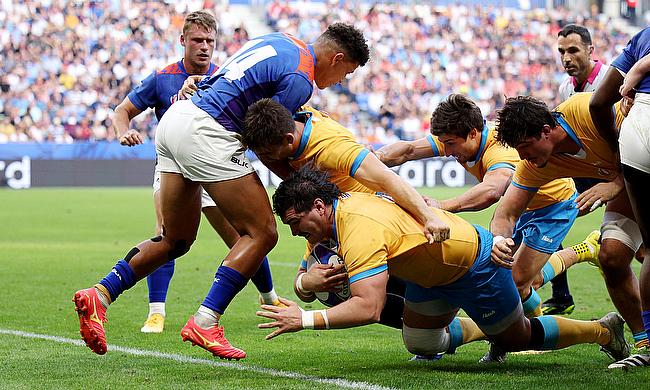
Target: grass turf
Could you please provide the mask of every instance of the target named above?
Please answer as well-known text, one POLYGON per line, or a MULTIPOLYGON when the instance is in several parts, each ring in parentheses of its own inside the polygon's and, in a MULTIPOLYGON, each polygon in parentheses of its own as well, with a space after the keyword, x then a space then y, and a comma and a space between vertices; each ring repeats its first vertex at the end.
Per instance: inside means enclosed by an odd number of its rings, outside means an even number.
MULTIPOLYGON (((34 189, 23 191, 0 190, 2 229, 0 236, 0 330, 31 332, 79 340, 77 317, 71 301, 74 291, 95 284, 135 244, 153 235, 154 217, 150 189, 142 188, 34 189)), ((512 355, 503 365, 483 366, 476 363, 488 347, 484 342, 463 346, 454 354, 434 363, 409 362, 410 355, 402 346, 400 331, 376 325, 347 330, 305 331, 264 341, 265 332, 255 326, 263 320, 254 315, 257 306, 257 293, 251 283, 234 300, 223 319, 227 336, 233 344, 246 350, 249 356, 234 367, 280 370, 320 378, 341 378, 353 387, 360 382, 395 388, 560 388, 591 388, 632 387, 647 380, 646 369, 626 372, 606 370, 609 359, 592 344, 539 355, 512 355)), ((332 384, 315 382, 303 377, 286 378, 255 371, 180 362, 149 356, 135 356, 115 350, 99 357, 85 347, 0 333, 0 388, 183 388, 187 387, 249 389, 287 388, 308 389, 333 388, 332 384)), ((197 241, 190 252, 178 262, 168 297, 166 329, 162 335, 143 334, 138 331, 147 314, 147 289, 144 281, 123 295, 108 311, 107 337, 108 344, 218 361, 202 350, 181 342, 179 334, 181 327, 202 301, 209 288, 215 271, 227 248, 204 220, 197 241)), ((598 271, 582 263, 568 273, 577 308, 570 318, 592 319, 614 310, 598 271)), ((291 284, 304 247, 302 239, 293 237, 278 221, 280 241, 269 256, 278 294, 294 300, 291 284)), ((578 220, 564 244, 574 244, 599 225, 600 210, 578 220)), ((433 197, 444 198, 460 193, 463 189, 434 188, 421 191, 433 197)), ((492 210, 462 215, 470 221, 487 227, 492 210)), ((540 290, 543 299, 550 295, 550 286, 540 290)))

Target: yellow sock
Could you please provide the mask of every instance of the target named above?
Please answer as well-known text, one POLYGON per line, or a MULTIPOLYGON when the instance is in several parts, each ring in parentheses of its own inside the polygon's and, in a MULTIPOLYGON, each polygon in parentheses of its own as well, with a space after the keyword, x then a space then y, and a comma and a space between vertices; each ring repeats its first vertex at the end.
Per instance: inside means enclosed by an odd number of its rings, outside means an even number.
POLYGON ((559 316, 545 316, 554 318, 557 325, 558 332, 556 348, 559 349, 572 345, 584 343, 597 343, 600 345, 605 345, 610 342, 611 336, 609 330, 596 321, 585 321, 569 319, 559 316))
POLYGON ((458 317, 462 329, 463 339, 463 344, 478 340, 484 340, 488 338, 485 335, 473 320, 469 318, 458 317))
POLYGON ((543 278, 543 281, 540 287, 547 283, 556 276, 566 271, 566 262, 564 258, 558 252, 554 252, 549 258, 547 262, 542 269, 541 273, 543 278))

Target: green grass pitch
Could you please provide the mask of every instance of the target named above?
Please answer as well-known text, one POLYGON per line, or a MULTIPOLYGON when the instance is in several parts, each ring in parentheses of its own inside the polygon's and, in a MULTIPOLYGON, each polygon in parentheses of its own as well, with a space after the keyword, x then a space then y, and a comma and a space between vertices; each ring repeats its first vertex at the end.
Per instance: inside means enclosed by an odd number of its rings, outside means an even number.
MULTIPOLYGON (((642 388, 648 377, 647 369, 628 372, 606 370, 610 360, 593 344, 537 355, 512 355, 503 365, 483 366, 476 363, 488 347, 481 342, 459 348, 456 354, 433 363, 410 362, 399 331, 376 325, 345 330, 305 331, 264 341, 266 332, 255 327, 263 320, 254 315, 257 308, 257 293, 251 284, 235 298, 222 320, 229 341, 247 351, 248 357, 240 362, 223 365, 204 351, 181 341, 179 333, 186 320, 196 309, 209 289, 215 271, 227 249, 204 220, 198 238, 190 253, 178 261, 168 297, 166 331, 160 335, 143 334, 139 331, 148 310, 146 282, 142 282, 122 296, 108 311, 107 337, 110 352, 104 356, 97 356, 88 349, 67 340, 79 340, 78 321, 71 301, 74 291, 95 284, 135 244, 152 236, 154 224, 151 190, 145 188, 35 189, 23 191, 0 190, 0 388, 118 388, 330 389, 339 386, 350 388, 443 388, 447 389, 528 388, 642 388), (51 340, 36 335, 55 336, 51 340)), ((571 318, 582 319, 597 318, 614 309, 597 269, 581 263, 568 272, 577 307, 571 318)), ((279 223, 280 242, 269 255, 276 289, 280 295, 294 300, 292 282, 304 245, 302 239, 294 237, 279 223)), ((574 244, 599 225, 602 209, 579 219, 564 244, 574 244)), ((460 193, 463 189, 434 188, 421 191, 433 197, 444 198, 460 193)), ((479 213, 464 213, 468 220, 486 226, 493 210, 479 213)), ((543 300, 550 295, 550 286, 540 290, 543 300)))

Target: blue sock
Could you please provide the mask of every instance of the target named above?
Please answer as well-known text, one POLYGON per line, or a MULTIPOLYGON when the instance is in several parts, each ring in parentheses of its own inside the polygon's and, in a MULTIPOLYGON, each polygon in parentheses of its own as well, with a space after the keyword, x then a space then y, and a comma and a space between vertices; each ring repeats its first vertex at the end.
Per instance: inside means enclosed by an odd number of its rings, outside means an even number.
POLYGON ((252 276, 251 280, 257 289, 261 293, 265 293, 269 292, 273 289, 273 285, 271 272, 268 259, 265 256, 256 273, 252 276))
POLYGON ((154 272, 147 276, 147 281, 149 293, 149 303, 160 302, 165 302, 171 279, 174 273, 175 264, 175 260, 170 260, 154 271, 154 272))
POLYGON ((553 316, 540 316, 530 320, 531 326, 531 345, 534 349, 547 350, 551 350, 556 349, 558 343, 559 333, 559 327, 556 320, 553 316))
POLYGON ((555 271, 551 265, 551 264, 547 262, 543 267, 542 269, 543 279, 543 284, 541 285, 544 285, 554 278, 555 278, 555 271))
POLYGON ((448 329, 450 336, 450 344, 448 350, 445 352, 448 354, 453 354, 458 346, 462 345, 463 341, 462 327, 458 318, 457 317, 448 325, 448 329))
POLYGON ((134 286, 137 282, 136 277, 133 271, 125 260, 119 260, 108 275, 102 279, 99 283, 107 289, 110 295, 111 300, 115 301, 120 294, 126 290, 134 286))
POLYGON ((221 265, 216 272, 213 284, 202 305, 216 311, 220 314, 223 314, 225 310, 237 293, 243 289, 248 281, 248 279, 237 271, 226 266, 221 265))
POLYGON ((645 331, 648 338, 650 341, 650 310, 644 310, 646 311, 642 311, 642 317, 645 331))
POLYGON ((541 302, 541 298, 535 290, 531 288, 531 292, 529 296, 524 300, 522 302, 524 313, 527 317, 533 314, 535 310, 541 302))

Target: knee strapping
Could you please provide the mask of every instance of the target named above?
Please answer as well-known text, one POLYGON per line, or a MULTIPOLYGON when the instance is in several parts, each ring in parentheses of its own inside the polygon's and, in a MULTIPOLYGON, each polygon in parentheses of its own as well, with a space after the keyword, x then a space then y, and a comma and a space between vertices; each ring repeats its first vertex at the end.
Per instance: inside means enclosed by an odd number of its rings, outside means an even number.
POLYGON ((531 318, 530 321, 531 335, 529 345, 530 349, 535 350, 541 350, 544 344, 545 334, 544 328, 541 322, 536 318, 531 318))
POLYGON ((412 328, 405 325, 403 327, 403 340, 407 350, 413 354, 422 355, 433 355, 445 352, 449 349, 450 343, 450 336, 445 328, 433 329, 412 328))
POLYGON ((633 251, 636 252, 642 244, 642 237, 637 223, 633 220, 619 213, 608 211, 606 211, 603 217, 603 221, 601 227, 601 240, 608 239, 614 239, 621 242, 627 246, 633 251))

